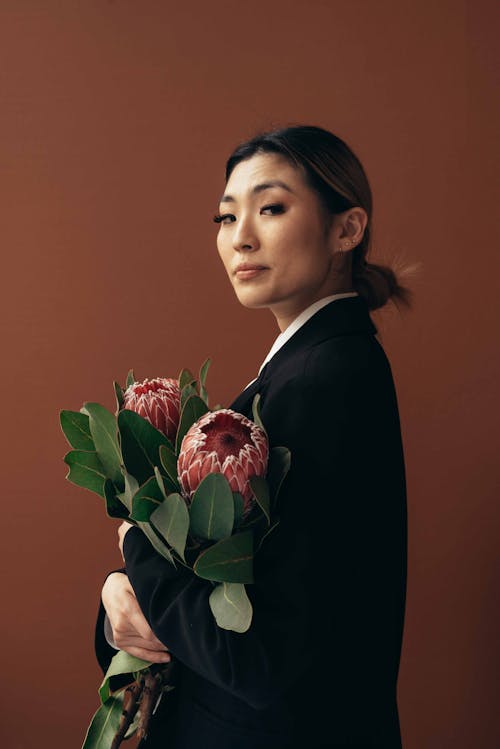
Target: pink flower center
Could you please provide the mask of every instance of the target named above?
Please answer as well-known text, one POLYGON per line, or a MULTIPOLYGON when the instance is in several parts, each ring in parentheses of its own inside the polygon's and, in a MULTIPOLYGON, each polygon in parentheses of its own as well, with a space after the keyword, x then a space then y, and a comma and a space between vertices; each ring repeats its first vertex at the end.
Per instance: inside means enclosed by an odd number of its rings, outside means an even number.
POLYGON ((222 461, 229 455, 239 456, 240 451, 247 444, 252 444, 251 429, 247 426, 236 420, 229 414, 218 414, 212 421, 200 429, 206 434, 204 449, 209 452, 214 451, 222 461))
POLYGON ((165 389, 164 384, 157 380, 152 380, 143 385, 135 385, 133 388, 133 392, 137 395, 141 395, 151 391, 155 392, 165 389))

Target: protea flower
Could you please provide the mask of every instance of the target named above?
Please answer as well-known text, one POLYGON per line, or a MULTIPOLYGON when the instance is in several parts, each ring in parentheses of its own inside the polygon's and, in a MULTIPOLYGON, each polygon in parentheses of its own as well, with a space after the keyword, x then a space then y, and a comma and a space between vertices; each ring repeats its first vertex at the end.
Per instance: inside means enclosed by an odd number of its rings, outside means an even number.
POLYGON ((146 379, 141 383, 136 381, 124 391, 124 396, 123 408, 133 410, 148 421, 157 429, 167 436, 171 442, 175 442, 177 430, 180 418, 180 400, 181 394, 177 379, 169 378, 155 378, 151 380, 146 379))
POLYGON ((202 480, 209 473, 222 473, 228 481, 232 491, 242 494, 244 505, 243 516, 247 515, 254 503, 254 496, 248 479, 253 475, 265 476, 267 469, 269 446, 266 432, 259 426, 243 415, 231 409, 221 409, 216 411, 207 413, 194 422, 183 438, 180 448, 177 465, 178 477, 184 497, 188 503, 202 480))

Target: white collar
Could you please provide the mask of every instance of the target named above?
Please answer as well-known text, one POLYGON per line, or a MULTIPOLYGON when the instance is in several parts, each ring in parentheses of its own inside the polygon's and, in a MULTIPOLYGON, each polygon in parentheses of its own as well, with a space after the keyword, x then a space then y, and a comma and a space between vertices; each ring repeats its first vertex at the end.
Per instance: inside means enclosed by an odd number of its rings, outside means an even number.
MULTIPOLYGON (((327 304, 334 300, 349 297, 358 296, 358 292, 346 292, 344 293, 338 293, 324 297, 313 303, 305 309, 289 324, 285 330, 278 335, 261 365, 259 369, 259 374, 264 366, 301 326, 320 309, 327 304)), ((258 378, 255 378, 245 386, 247 387, 258 378)))

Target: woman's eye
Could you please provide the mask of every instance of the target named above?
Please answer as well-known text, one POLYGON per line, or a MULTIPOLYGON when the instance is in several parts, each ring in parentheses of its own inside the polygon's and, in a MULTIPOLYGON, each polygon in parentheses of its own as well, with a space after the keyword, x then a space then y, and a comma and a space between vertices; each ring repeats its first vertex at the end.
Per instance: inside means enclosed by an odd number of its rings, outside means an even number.
POLYGON ((262 211, 267 210, 273 210, 273 214, 272 215, 283 212, 283 204, 271 204, 273 205, 269 205, 262 208, 262 211))
MULTIPOLYGON (((234 214, 227 213, 225 214, 216 214, 212 217, 214 222, 228 224, 226 223, 231 223, 234 221, 225 221, 228 219, 236 220, 234 214)), ((278 203, 262 207, 261 211, 272 211, 271 215, 275 215, 283 212, 284 206, 278 203)))
POLYGON ((215 214, 213 218, 213 221, 219 223, 226 223, 225 220, 227 218, 231 218, 235 219, 235 218, 233 214, 215 214))

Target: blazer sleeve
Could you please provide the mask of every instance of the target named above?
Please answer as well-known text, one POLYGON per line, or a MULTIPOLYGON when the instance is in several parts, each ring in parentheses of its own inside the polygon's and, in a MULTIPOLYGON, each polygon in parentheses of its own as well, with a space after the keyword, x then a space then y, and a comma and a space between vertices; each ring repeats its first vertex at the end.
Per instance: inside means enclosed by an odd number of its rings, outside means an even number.
POLYGON ((254 611, 249 631, 240 633, 218 628, 207 601, 214 586, 186 569, 176 570, 155 551, 137 526, 126 531, 123 546, 126 570, 139 604, 154 633, 177 658, 190 669, 257 709, 264 709, 298 681, 326 647, 336 649, 340 657, 346 646, 345 633, 360 615, 355 603, 364 591, 353 585, 352 571, 366 535, 359 530, 359 514, 374 495, 366 496, 365 486, 356 473, 353 455, 369 470, 367 446, 374 435, 372 404, 373 388, 366 387, 366 362, 356 363, 344 357, 324 360, 319 348, 310 355, 302 371, 282 383, 277 391, 262 398, 261 414, 272 445, 285 445, 291 450, 291 468, 283 482, 279 497, 279 524, 265 540, 254 561, 254 583, 245 587, 254 611))

